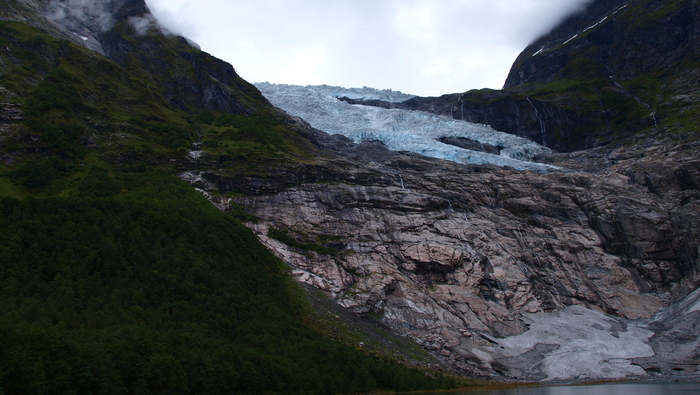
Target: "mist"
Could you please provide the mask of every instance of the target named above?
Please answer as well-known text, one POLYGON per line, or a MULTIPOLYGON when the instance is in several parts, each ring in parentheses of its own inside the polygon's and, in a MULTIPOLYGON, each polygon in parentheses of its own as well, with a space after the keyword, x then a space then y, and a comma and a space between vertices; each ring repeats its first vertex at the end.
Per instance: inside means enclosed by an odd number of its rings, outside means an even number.
POLYGON ((329 1, 313 0, 259 0, 255 2, 235 2, 220 0, 194 2, 182 0, 148 0, 148 5, 161 24, 169 30, 197 41, 204 50, 231 63, 242 77, 252 82, 268 82, 307 85, 327 84, 348 87, 368 86, 426 96, 484 88, 501 89, 514 58, 530 43, 549 31, 567 16, 581 9, 590 0, 388 0, 384 1, 354 0, 329 1))
POLYGON ((49 5, 47 11, 47 17, 56 22, 64 26, 68 25, 77 33, 84 33, 110 30, 114 23, 113 14, 111 8, 112 0, 53 0, 49 5))

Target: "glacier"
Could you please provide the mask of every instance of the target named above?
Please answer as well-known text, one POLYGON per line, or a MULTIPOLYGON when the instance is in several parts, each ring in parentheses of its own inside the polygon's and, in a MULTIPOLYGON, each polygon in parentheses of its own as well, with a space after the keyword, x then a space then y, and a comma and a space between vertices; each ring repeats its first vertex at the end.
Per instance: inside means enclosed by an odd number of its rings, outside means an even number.
POLYGON ((390 150, 411 152, 435 158, 470 164, 490 164, 513 167, 517 169, 545 172, 562 170, 554 166, 531 162, 537 155, 551 152, 548 148, 521 137, 498 131, 487 125, 472 123, 426 112, 398 109, 389 109, 349 103, 337 99, 343 97, 354 99, 379 100, 398 103, 415 96, 391 90, 380 90, 366 87, 350 89, 326 85, 302 86, 264 82, 254 84, 270 102, 293 116, 301 117, 314 127, 327 133, 344 135, 357 143, 368 140, 381 142, 390 150), (500 155, 470 150, 439 142, 442 137, 465 138, 501 148, 500 155))

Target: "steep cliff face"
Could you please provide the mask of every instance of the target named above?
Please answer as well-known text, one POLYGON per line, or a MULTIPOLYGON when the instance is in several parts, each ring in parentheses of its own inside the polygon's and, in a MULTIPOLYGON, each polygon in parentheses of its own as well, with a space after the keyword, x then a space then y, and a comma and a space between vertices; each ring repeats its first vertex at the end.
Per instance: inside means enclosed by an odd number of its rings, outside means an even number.
MULTIPOLYGON (((315 179, 304 179, 301 174, 286 177, 298 180, 293 186, 269 187, 264 193, 232 180, 209 176, 208 189, 231 190, 258 195, 234 199, 260 220, 249 225, 269 248, 291 265, 293 275, 300 281, 315 286, 352 311, 377 317, 396 332, 410 337, 443 357, 446 362, 467 372, 498 372, 514 377, 544 378, 548 376, 527 376, 493 362, 504 356, 493 350, 495 339, 518 335, 528 329, 524 315, 557 311, 574 304, 627 319, 650 318, 658 309, 700 285, 698 190, 686 186, 700 181, 699 162, 683 163, 687 158, 677 151, 679 181, 670 180, 653 193, 636 182, 645 168, 653 172, 654 161, 643 163, 618 155, 619 163, 602 174, 574 173, 538 174, 494 167, 462 165, 393 153, 367 143, 353 150, 343 149, 341 157, 321 163, 313 171, 315 179)), ((625 370, 615 370, 616 376, 600 376, 587 372, 592 377, 623 377, 625 370)))
POLYGON ((403 107, 434 112, 473 122, 491 124, 495 129, 529 138, 554 150, 568 152, 618 143, 626 138, 628 143, 637 140, 668 143, 677 140, 695 141, 687 126, 698 121, 697 112, 690 103, 697 97, 698 73, 698 3, 692 0, 672 1, 640 0, 598 0, 590 3, 585 10, 573 16, 527 47, 516 60, 501 91, 477 90, 434 98, 415 98, 403 103, 403 107))
POLYGON ((621 82, 633 80, 651 72, 687 71, 682 63, 686 61, 692 62, 697 54, 697 42, 700 35, 697 24, 698 16, 698 3, 692 0, 670 1, 648 0, 598 0, 591 3, 585 11, 569 18, 548 34, 528 46, 515 61, 503 89, 514 88, 532 82, 548 83, 564 79, 587 80, 606 78, 621 82))
POLYGON ((272 106, 253 86, 238 76, 231 65, 202 51, 190 40, 172 34, 162 27, 151 14, 144 0, 103 0, 91 2, 49 0, 33 1, 12 0, 0 6, 0 14, 3 20, 14 20, 32 25, 56 37, 60 37, 104 55, 140 77, 150 79, 153 84, 152 90, 172 106, 180 110, 189 111, 211 110, 244 115, 250 115, 272 106))
POLYGON ((238 179, 211 172, 200 175, 198 185, 205 189, 247 194, 234 200, 259 220, 248 224, 268 247, 291 265, 295 278, 319 288, 348 309, 377 318, 400 334, 409 336, 460 371, 532 379, 610 378, 664 374, 698 373, 687 362, 696 354, 696 346, 672 347, 675 328, 694 326, 694 314, 677 315, 656 325, 630 320, 650 318, 661 308, 687 295, 700 285, 699 235, 700 167, 694 101, 698 82, 689 78, 696 73, 692 42, 696 3, 639 1, 599 1, 526 49, 514 66, 506 89, 476 91, 433 98, 413 98, 399 104, 343 99, 352 103, 435 112, 517 134, 564 152, 542 155, 539 160, 566 168, 565 173, 537 174, 490 166, 469 166, 386 151, 382 146, 366 142, 356 148, 341 138, 317 135, 309 129, 309 136, 327 154, 312 164, 255 178, 238 179), (665 44, 649 50, 662 36, 671 41, 685 34, 678 47, 665 44), (611 345, 608 355, 595 350, 601 340, 611 345), (670 359, 684 362, 684 367, 672 370, 670 359))

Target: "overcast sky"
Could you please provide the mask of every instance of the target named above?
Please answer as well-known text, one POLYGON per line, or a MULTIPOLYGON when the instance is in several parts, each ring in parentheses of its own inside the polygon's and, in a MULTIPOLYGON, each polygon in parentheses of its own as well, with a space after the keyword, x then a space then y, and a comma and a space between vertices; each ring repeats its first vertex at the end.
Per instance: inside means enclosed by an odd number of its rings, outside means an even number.
POLYGON ((579 9, 587 0, 199 0, 146 0, 152 12, 166 27, 197 42, 203 50, 231 63, 239 74, 249 82, 270 82, 302 85, 323 84, 351 87, 367 86, 382 89, 391 89, 424 96, 433 96, 482 88, 501 88, 513 61, 530 42, 548 31, 565 16, 579 9))

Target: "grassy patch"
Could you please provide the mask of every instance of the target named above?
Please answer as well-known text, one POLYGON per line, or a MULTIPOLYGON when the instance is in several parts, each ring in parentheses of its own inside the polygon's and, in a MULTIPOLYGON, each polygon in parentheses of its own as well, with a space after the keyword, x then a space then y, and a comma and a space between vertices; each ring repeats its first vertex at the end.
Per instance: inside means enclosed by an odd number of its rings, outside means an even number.
POLYGON ((634 18, 634 20, 631 24, 631 29, 639 28, 647 24, 657 22, 669 14, 681 8, 685 4, 689 2, 688 0, 674 0, 659 2, 652 0, 646 0, 635 5, 631 5, 629 9, 625 10, 624 14, 629 18, 634 18), (654 6, 662 3, 663 5, 655 7, 654 6))
POLYGON ((320 254, 331 255, 339 254, 339 249, 333 247, 332 238, 328 239, 319 238, 326 243, 319 244, 318 242, 305 240, 299 240, 291 235, 290 235, 288 231, 271 228, 268 232, 268 236, 277 240, 291 247, 303 250, 316 252, 320 254))
POLYGON ((5 177, 0 177, 0 196, 4 197, 8 197, 17 199, 21 199, 26 196, 24 192, 17 188, 11 180, 5 177))

